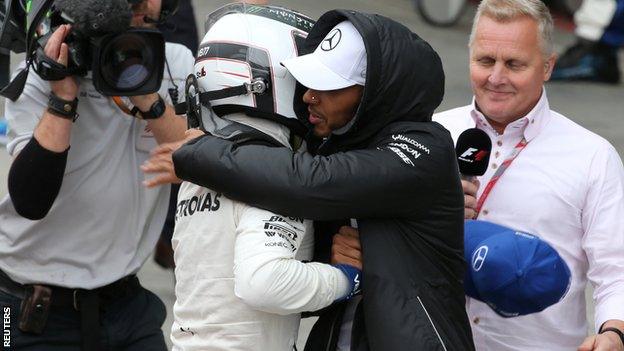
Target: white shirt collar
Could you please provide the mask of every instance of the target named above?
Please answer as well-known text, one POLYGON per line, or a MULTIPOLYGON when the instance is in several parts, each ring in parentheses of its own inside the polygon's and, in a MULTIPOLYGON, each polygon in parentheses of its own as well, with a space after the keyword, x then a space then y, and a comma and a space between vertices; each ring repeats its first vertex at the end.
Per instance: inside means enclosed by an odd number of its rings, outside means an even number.
MULTIPOLYGON (((505 133, 519 133, 523 135, 527 141, 530 141, 537 136, 546 125, 550 119, 550 109, 545 89, 543 87, 541 96, 537 103, 529 113, 523 117, 507 125, 505 129, 505 133)), ((471 107, 470 114, 475 124, 474 126, 481 129, 488 129, 495 134, 498 134, 496 132, 485 117, 477 108, 474 96, 473 96, 471 107)))

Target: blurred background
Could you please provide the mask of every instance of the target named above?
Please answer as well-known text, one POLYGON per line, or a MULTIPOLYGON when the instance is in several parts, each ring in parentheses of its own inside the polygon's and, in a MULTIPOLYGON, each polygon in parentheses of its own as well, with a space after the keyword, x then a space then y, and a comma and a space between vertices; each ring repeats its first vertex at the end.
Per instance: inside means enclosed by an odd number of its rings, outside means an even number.
MULTIPOLYGON (((416 5, 413 0, 289 0, 283 1, 275 0, 270 3, 291 8, 316 18, 326 11, 337 8, 353 9, 380 14, 390 17, 404 24, 430 43, 438 52, 443 62, 446 74, 446 95, 438 111, 468 104, 472 98, 468 74, 468 55, 467 44, 472 17, 476 8, 476 2, 467 1, 466 9, 459 14, 456 22, 447 27, 434 27, 429 24, 418 14, 416 5)), ((624 88, 622 83, 611 85, 584 82, 570 83, 553 82, 546 85, 551 108, 560 112, 586 128, 599 134, 611 142, 622 156, 624 152, 624 88)), ((173 291, 174 280, 172 271, 163 269, 156 265, 150 258, 140 273, 141 282, 148 288, 158 294, 168 307, 169 316, 163 328, 165 335, 169 334, 171 323, 171 307, 175 299, 173 291)), ((555 39, 557 52, 562 52, 576 41, 573 31, 573 24, 564 9, 555 13, 557 25, 555 39)), ((10 160, 4 148, 4 98, 0 98, 0 196, 5 196, 7 190, 6 181, 10 160)), ((190 0, 195 12, 199 39, 203 34, 204 22, 207 14, 230 1, 190 0)), ((299 345, 300 350, 312 321, 305 319, 302 323, 299 345)), ((431 14, 436 20, 436 11, 435 4, 441 0, 429 0, 431 14)), ((567 0, 565 6, 573 10, 581 1, 567 0)), ((624 57, 621 49, 618 58, 620 67, 624 67, 624 57)), ((15 55, 11 59, 12 66, 16 66, 21 58, 15 55)), ((588 312, 591 324, 592 308, 588 312)), ((591 300, 591 291, 588 289, 588 299, 591 300)))

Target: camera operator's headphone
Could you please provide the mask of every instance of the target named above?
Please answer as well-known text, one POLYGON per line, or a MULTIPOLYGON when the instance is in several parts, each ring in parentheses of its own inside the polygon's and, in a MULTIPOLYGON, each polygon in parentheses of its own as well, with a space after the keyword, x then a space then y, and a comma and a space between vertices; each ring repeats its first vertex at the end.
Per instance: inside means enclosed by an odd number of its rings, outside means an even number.
MULTIPOLYGON (((161 10, 160 15, 158 19, 152 19, 148 17, 150 23, 160 24, 164 23, 172 16, 177 12, 179 5, 179 0, 162 0, 161 5, 161 10)), ((145 0, 127 0, 129 4, 133 5, 140 3, 145 0)))

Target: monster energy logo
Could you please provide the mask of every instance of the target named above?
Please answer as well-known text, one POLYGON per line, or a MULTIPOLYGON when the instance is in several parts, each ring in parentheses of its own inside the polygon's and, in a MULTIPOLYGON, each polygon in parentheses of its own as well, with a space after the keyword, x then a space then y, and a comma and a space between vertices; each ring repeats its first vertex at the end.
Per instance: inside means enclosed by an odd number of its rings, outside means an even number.
MULTIPOLYGON (((31 24, 29 22, 31 18, 30 14, 33 8, 33 6, 34 0, 26 0, 24 9, 26 13, 26 26, 27 30, 29 28, 31 24)), ((52 12, 49 8, 45 13, 45 17, 48 18, 51 16, 52 12)), ((41 2, 42 4, 42 0, 39 0, 37 4, 38 4, 40 9, 42 7, 41 2)), ((50 5, 49 3, 47 7, 51 6, 50 5)))
POLYGON ((246 8, 245 12, 251 14, 269 18, 289 25, 306 32, 309 32, 315 23, 314 21, 298 13, 288 9, 276 7, 264 7, 251 5, 246 8))

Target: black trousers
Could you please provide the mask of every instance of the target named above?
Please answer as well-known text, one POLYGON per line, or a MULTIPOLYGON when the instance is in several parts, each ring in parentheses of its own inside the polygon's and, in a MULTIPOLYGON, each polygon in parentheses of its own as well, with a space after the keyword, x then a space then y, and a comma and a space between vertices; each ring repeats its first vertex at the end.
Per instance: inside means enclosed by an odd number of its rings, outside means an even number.
MULTIPOLYGON (((161 328, 166 316, 166 306, 155 294, 142 287, 137 293, 111 302, 102 307, 100 322, 101 343, 104 350, 117 351, 163 351, 167 349, 161 328)), ((47 351, 81 351, 81 327, 80 312, 70 307, 51 306, 50 313, 45 327, 42 334, 38 335, 22 332, 18 329, 21 299, 4 292, 0 291, 0 307, 3 317, 3 331, 2 350, 47 351)))

